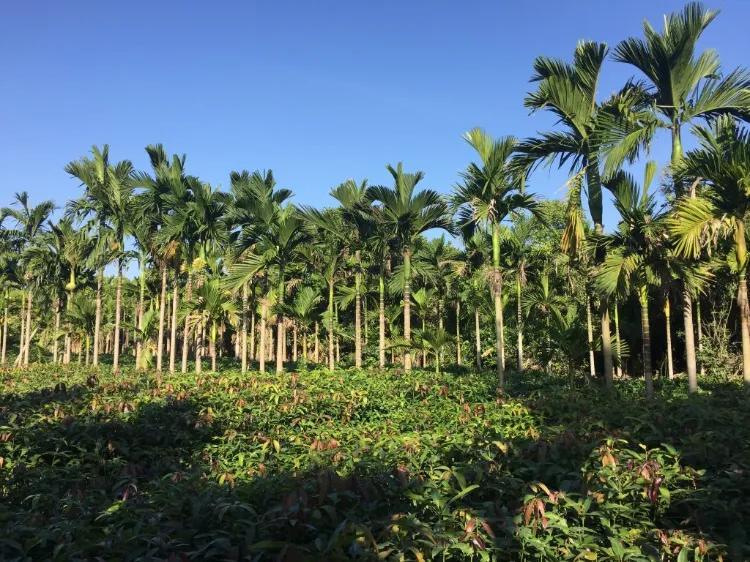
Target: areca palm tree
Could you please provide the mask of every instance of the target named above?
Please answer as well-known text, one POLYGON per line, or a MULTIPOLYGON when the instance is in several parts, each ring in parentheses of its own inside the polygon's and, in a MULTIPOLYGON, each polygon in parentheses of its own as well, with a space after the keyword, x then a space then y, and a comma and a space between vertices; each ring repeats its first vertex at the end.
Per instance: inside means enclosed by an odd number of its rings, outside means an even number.
POLYGON ((607 256, 596 275, 596 286, 607 295, 635 293, 641 308, 641 321, 643 365, 647 399, 653 397, 653 381, 649 308, 649 288, 661 286, 661 273, 668 258, 668 241, 664 231, 664 213, 658 210, 656 199, 647 191, 655 173, 655 166, 650 163, 646 166, 645 177, 642 188, 638 187, 631 176, 621 171, 612 182, 612 189, 615 196, 615 206, 621 217, 617 232, 602 237, 608 249, 607 256))
MULTIPOLYGON (((125 246, 125 237, 130 228, 133 211, 133 167, 132 162, 125 160, 110 165, 108 144, 99 149, 95 145, 91 151, 91 158, 85 157, 77 161, 71 162, 66 166, 66 172, 79 180, 86 190, 83 197, 70 203, 70 211, 80 216, 94 216, 101 236, 105 230, 110 230, 117 254, 117 280, 115 302, 115 316, 113 338, 113 371, 118 372, 119 366, 123 269, 126 257, 125 246)), ((98 363, 98 343, 95 334, 93 365, 98 363)))
POLYGON ((298 322, 302 330, 302 356, 304 361, 308 361, 308 340, 310 327, 314 321, 315 315, 322 298, 320 292, 317 288, 310 286, 305 286, 298 290, 293 302, 289 308, 290 315, 298 322))
POLYGON ((526 293, 523 299, 523 307, 526 314, 534 313, 545 322, 545 344, 544 357, 545 369, 550 370, 552 356, 551 321, 554 315, 560 313, 561 308, 565 303, 564 299, 554 291, 550 283, 550 276, 548 271, 542 270, 530 288, 526 293))
POLYGON ((513 155, 517 147, 517 140, 511 136, 494 139, 479 128, 467 132, 464 138, 477 153, 479 157, 479 162, 471 163, 463 175, 463 181, 455 190, 453 201, 458 210, 458 224, 466 229, 478 225, 485 225, 490 229, 492 238, 493 293, 495 313, 497 372, 499 385, 503 387, 505 374, 504 355, 505 351, 502 304, 501 253, 501 223, 512 214, 524 209, 541 216, 539 205, 532 194, 526 193, 523 188, 525 172, 517 172, 511 165, 513 155))
POLYGON ((219 330, 223 325, 236 322, 238 317, 236 304, 218 276, 211 276, 196 288, 193 298, 187 305, 191 320, 194 324, 203 326, 207 328, 209 341, 209 351, 211 358, 211 370, 216 372, 216 344, 219 330))
POLYGON ((746 275, 748 264, 746 233, 746 221, 750 212, 750 197, 747 190, 750 185, 750 131, 745 127, 740 127, 732 117, 726 116, 717 119, 712 128, 698 127, 694 130, 700 142, 700 147, 690 151, 673 165, 673 172, 676 179, 693 181, 700 179, 703 184, 696 197, 683 197, 677 203, 670 221, 670 230, 677 239, 676 250, 679 254, 696 259, 710 242, 717 237, 730 238, 735 259, 738 285, 737 303, 740 313, 743 356, 743 375, 746 384, 750 385, 750 313, 748 303, 746 275))
MULTIPOLYGON (((533 111, 548 110, 557 118, 559 129, 519 142, 517 165, 525 170, 544 161, 550 163, 557 160, 560 166, 569 164, 572 172, 571 186, 577 196, 569 199, 579 207, 584 182, 589 212, 594 223, 595 234, 603 233, 603 207, 602 158, 608 162, 606 167, 614 171, 625 159, 632 160, 648 136, 640 127, 647 98, 643 91, 629 83, 621 90, 603 102, 597 100, 601 70, 608 51, 606 44, 582 40, 576 47, 572 63, 546 57, 539 57, 535 60, 532 81, 538 84, 537 89, 525 97, 525 106, 533 111), (607 159, 606 148, 615 156, 607 159)), ((600 304, 600 313, 605 382, 611 387, 613 367, 608 304, 605 297, 600 304)), ((582 221, 578 221, 568 229, 567 237, 583 234, 582 221)), ((599 264, 605 256, 598 252, 595 261, 599 264)), ((572 217, 581 217, 575 212, 572 217)))
MULTIPOLYGON (((54 209, 53 201, 44 201, 36 205, 31 205, 29 197, 27 192, 15 193, 14 205, 0 209, 0 224, 6 217, 15 220, 15 228, 9 235, 16 239, 15 248, 19 254, 30 247, 45 230, 45 225, 54 209)), ((19 342, 19 357, 22 356, 22 363, 28 366, 32 331, 31 327, 33 286, 32 282, 33 271, 24 271, 23 275, 26 282, 25 317, 25 329, 20 335, 19 342)))
MULTIPOLYGON (((416 191, 417 184, 424 178, 423 172, 409 173, 404 172, 402 163, 398 163, 395 168, 390 165, 386 167, 394 181, 394 187, 374 186, 368 188, 367 197, 380 206, 380 218, 387 232, 391 234, 396 247, 401 251, 404 268, 403 297, 403 337, 408 343, 411 338, 411 285, 412 273, 411 264, 414 246, 418 237, 427 230, 442 229, 452 233, 453 227, 446 203, 438 193, 429 189, 416 191)), ((404 368, 407 372, 411 370, 411 355, 408 347, 404 354, 404 368)))
MULTIPOLYGON (((670 130, 672 144, 671 165, 674 170, 683 156, 682 127, 698 119, 710 120, 722 115, 733 115, 746 120, 750 118, 750 74, 740 68, 721 78, 719 55, 713 50, 707 50, 696 57, 697 42, 718 13, 704 8, 701 4, 692 2, 686 5, 681 12, 665 16, 663 32, 656 31, 648 22, 644 22, 644 39, 628 38, 617 45, 614 52, 615 60, 632 65, 645 75, 649 83, 648 91, 655 119, 645 120, 639 132, 631 135, 631 139, 651 136, 657 128, 670 130)), ((689 287, 683 287, 683 316, 688 377, 692 381, 696 380, 696 360, 692 311, 692 300, 689 287)), ((676 194, 681 195, 680 186, 675 185, 676 194)))

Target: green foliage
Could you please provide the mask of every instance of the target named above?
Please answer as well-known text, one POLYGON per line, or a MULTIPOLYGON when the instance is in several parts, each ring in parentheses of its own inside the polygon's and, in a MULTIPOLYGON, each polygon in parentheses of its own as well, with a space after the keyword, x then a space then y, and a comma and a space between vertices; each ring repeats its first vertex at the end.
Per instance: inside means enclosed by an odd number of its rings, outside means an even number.
POLYGON ((622 384, 620 396, 575 387, 540 373, 513 376, 508 395, 497 395, 493 375, 347 371, 307 371, 284 377, 236 372, 204 376, 164 375, 162 383, 128 370, 117 376, 85 369, 41 367, 0 373, 0 559, 91 559, 103 553, 115 559, 198 560, 714 560, 730 555, 738 559, 748 556, 747 541, 750 409, 734 385, 708 384, 703 394, 688 397, 679 385, 664 382, 653 402, 643 403, 639 383, 622 384))

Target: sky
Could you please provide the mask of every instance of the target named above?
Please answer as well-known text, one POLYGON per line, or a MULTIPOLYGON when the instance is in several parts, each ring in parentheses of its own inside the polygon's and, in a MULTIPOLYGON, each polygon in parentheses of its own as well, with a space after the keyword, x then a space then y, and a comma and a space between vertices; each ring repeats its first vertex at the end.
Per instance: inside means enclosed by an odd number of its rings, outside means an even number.
MULTIPOLYGON (((138 169, 148 169, 145 145, 161 142, 170 153, 187 154, 187 172, 227 190, 230 170, 272 169, 280 186, 293 188, 296 204, 332 205, 328 190, 347 178, 368 179, 371 184, 391 183, 384 165, 403 161, 406 171, 424 170, 423 185, 448 194, 473 155, 461 134, 478 125, 494 135, 530 136, 555 125, 550 115, 529 113, 523 106, 535 56, 543 55, 570 59, 578 39, 602 40, 611 46, 631 35, 641 36, 644 17, 660 28, 663 14, 680 9, 684 2, 651 0, 485 1, 402 0, 362 1, 150 1, 106 2, 31 0, 4 4, 0 26, 0 205, 7 205, 16 191, 28 190, 34 201, 51 198, 60 206, 83 191, 64 171, 65 164, 87 154, 92 145, 109 144, 112 159, 130 159, 138 169)), ((725 70, 750 63, 742 57, 750 51, 750 0, 713 0, 707 5, 722 11, 701 40, 701 48, 717 48, 725 70)), ((533 174, 528 189, 547 199, 564 197, 566 172, 543 169, 533 174)), ((636 72, 626 65, 607 61, 599 93, 605 98, 636 72)), ((665 137, 656 142, 651 156, 662 166, 669 156, 665 137)), ((611 206, 605 213, 605 224, 617 221, 611 206)))

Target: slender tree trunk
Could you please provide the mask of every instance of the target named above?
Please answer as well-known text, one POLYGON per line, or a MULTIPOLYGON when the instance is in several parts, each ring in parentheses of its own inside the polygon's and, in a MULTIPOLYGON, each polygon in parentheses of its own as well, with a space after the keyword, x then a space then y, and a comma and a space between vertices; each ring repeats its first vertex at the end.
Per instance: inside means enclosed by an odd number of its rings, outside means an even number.
POLYGON ((196 374, 200 374, 202 371, 203 343, 204 342, 205 326, 204 321, 201 319, 198 325, 196 325, 195 359, 195 370, 196 374))
POLYGON ((743 367, 743 377, 746 387, 750 387, 750 308, 748 304, 748 298, 746 277, 747 257, 747 253, 745 237, 745 228, 743 220, 738 220, 735 232, 735 241, 737 261, 739 270, 738 279, 738 286, 737 303, 740 315, 741 323, 741 332, 743 367))
POLYGON ((314 361, 319 364, 320 358, 320 352, 319 329, 319 323, 315 320, 314 343, 314 361))
POLYGON ((692 299, 688 289, 685 286, 682 291, 683 303, 683 320, 685 335, 686 369, 687 369, 689 391, 694 392, 698 390, 695 348, 692 314, 692 299))
POLYGON ((385 369, 385 350, 386 346, 385 341, 385 282, 383 273, 381 272, 379 279, 379 363, 380 369, 385 369))
POLYGON ((143 329, 145 300, 145 256, 140 253, 139 262, 139 298, 137 312, 137 328, 135 365, 137 370, 142 370, 146 367, 143 364, 143 355, 145 338, 143 333, 143 329))
POLYGON ((266 293, 262 296, 261 309, 261 315, 259 333, 260 331, 259 340, 259 371, 264 374, 265 371, 266 351, 267 323, 267 312, 268 306, 266 293))
POLYGON ((359 369, 362 365, 361 316, 361 274, 359 270, 361 263, 360 249, 355 251, 355 258, 358 269, 355 276, 355 361, 355 367, 359 369))
POLYGON ((22 366, 24 346, 25 346, 26 322, 26 296, 25 292, 21 292, 20 315, 20 326, 19 341, 18 354, 14 362, 14 366, 18 367, 22 366))
POLYGON ((88 333, 87 333, 85 337, 85 343, 86 347, 85 352, 85 364, 88 366, 90 362, 90 337, 88 333))
POLYGON ((252 361, 255 361, 257 359, 256 352, 257 349, 256 344, 256 331, 255 308, 255 298, 253 293, 252 303, 250 309, 250 356, 252 361))
POLYGON ((457 357, 456 355, 457 365, 459 368, 462 364, 461 347, 460 319, 461 309, 461 305, 460 300, 456 300, 456 349, 457 357))
POLYGON ((613 388, 613 362, 611 344, 610 322, 608 301, 607 297, 603 297, 601 303, 601 307, 602 345, 602 351, 604 366, 604 376, 606 387, 613 388))
POLYGON ((26 368, 29 364, 29 360, 32 335, 31 330, 33 305, 32 304, 33 291, 29 288, 28 295, 28 303, 26 313, 26 333, 23 364, 26 368))
MULTIPOLYGON (((277 318, 277 332, 276 373, 279 374, 283 372, 285 355, 284 348, 285 333, 284 324, 284 318, 282 314, 279 314, 277 318)), ((278 298, 279 305, 283 305, 285 288, 283 274, 285 273, 281 270, 280 275, 278 298)))
POLYGON ((497 373, 498 383, 501 388, 504 386, 505 365, 504 364, 504 344, 503 321, 502 298, 502 289, 500 267, 500 227, 499 223, 494 223, 492 230, 493 256, 493 293, 495 316, 496 342, 497 373))
MULTIPOLYGON (((59 361, 58 350, 58 338, 60 329, 61 313, 61 302, 59 298, 55 298, 55 315, 54 328, 53 351, 52 350, 53 358, 53 363, 57 365, 59 361)), ((66 335, 67 338, 67 332, 66 335)))
POLYGON ((157 372, 161 373, 162 369, 162 363, 164 342, 165 320, 166 297, 167 287, 167 270, 166 263, 164 262, 160 265, 161 271, 161 284, 159 308, 159 321, 157 347, 156 368, 157 372))
POLYGON ((332 373, 335 368, 334 343, 334 327, 335 323, 334 310, 334 288, 333 279, 328 281, 329 297, 328 307, 329 313, 328 340, 328 363, 329 369, 332 373))
POLYGON ((586 299, 587 329, 587 339, 589 355, 589 378, 594 379, 596 375, 595 364, 594 344, 593 337, 593 328, 591 308, 591 304, 589 296, 587 294, 586 299))
POLYGON ((516 312, 517 332, 517 367, 520 373, 523 369, 523 325, 522 304, 521 295, 522 297, 521 275, 520 270, 516 280, 516 300, 517 308, 516 312))
MULTIPOLYGON (((187 314, 184 321, 183 328, 182 357, 181 372, 186 374, 188 361, 190 338, 190 315, 187 314)), ((190 270, 190 266, 188 263, 186 286, 186 297, 185 302, 190 302, 192 298, 192 274, 190 270)))
POLYGON ((479 307, 475 307, 474 311, 475 329, 475 343, 476 365, 478 370, 482 370, 481 338, 480 327, 480 312, 479 307))
MULTIPOLYGON (((403 322, 404 331, 403 335, 408 345, 411 341, 411 276, 411 248, 406 248, 403 250, 404 266, 403 308, 404 317, 403 322)), ((407 372, 411 371, 412 365, 410 348, 406 347, 404 355, 404 370, 407 372)))
POLYGON ((113 372, 118 374, 119 370, 120 342, 120 327, 121 319, 122 297, 122 283, 123 279, 122 270, 122 260, 118 258, 118 269, 116 287, 115 310, 115 323, 113 337, 113 372))
POLYGON ((103 274, 103 269, 99 268, 97 275, 96 304, 94 335, 92 364, 96 367, 98 364, 100 347, 101 331, 102 307, 102 296, 103 274))
POLYGON ((211 327, 211 332, 209 342, 210 347, 211 363, 211 367, 213 373, 217 372, 216 357, 216 349, 217 327, 215 321, 213 321, 211 327))
POLYGON ((177 336, 178 302, 179 276, 180 268, 177 264, 175 267, 174 275, 172 301, 172 310, 170 342, 170 358, 169 369, 170 373, 174 373, 176 369, 177 336))
POLYGON ((307 363, 308 359, 308 336, 307 334, 308 326, 305 326, 303 330, 302 337, 302 357, 304 362, 307 363))
POLYGON ((672 350, 671 325, 671 309, 669 295, 666 293, 664 304, 665 325, 666 331, 666 345, 668 377, 671 381, 674 377, 673 359, 672 350))
POLYGON ((248 347, 248 288, 248 284, 244 283, 242 289, 242 309, 241 332, 241 349, 240 353, 241 357, 241 373, 247 373, 248 347))
POLYGON ((639 289, 639 301, 641 309, 641 316, 643 363, 646 392, 646 398, 653 398, 653 380, 651 354, 651 349, 650 326, 648 308, 648 304, 647 287, 644 286, 639 289))
POLYGON ((2 345, 0 351, 0 364, 5 366, 7 359, 7 341, 8 337, 9 317, 9 308, 7 304, 7 300, 8 296, 7 291, 5 301, 3 319, 3 324, 2 345))
MULTIPOLYGON (((698 356, 701 357, 703 349, 702 339, 703 339, 702 327, 701 308, 700 297, 696 297, 696 322, 697 342, 698 356)), ((705 376, 705 365, 701 359, 699 367, 701 377, 705 376)))
POLYGON ((296 363, 298 358, 298 354, 297 350, 298 346, 298 333, 296 321, 292 327, 292 361, 296 363))
POLYGON ((616 371, 618 378, 622 378, 622 360, 620 332, 619 317, 619 305, 618 300, 619 299, 615 298, 614 303, 614 319, 615 325, 616 347, 618 363, 616 369, 616 371))

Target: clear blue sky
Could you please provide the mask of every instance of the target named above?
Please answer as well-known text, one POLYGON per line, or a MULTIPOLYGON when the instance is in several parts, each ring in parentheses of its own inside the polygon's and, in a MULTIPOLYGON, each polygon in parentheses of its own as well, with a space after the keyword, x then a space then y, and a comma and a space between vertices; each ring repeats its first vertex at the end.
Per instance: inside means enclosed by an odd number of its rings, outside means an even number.
MULTIPOLYGON (((646 0, 626 1, 585 0, 522 2, 412 1, 118 2, 53 1, 6 2, 0 24, 0 203, 7 204, 15 191, 28 190, 35 200, 51 197, 59 204, 81 192, 76 182, 63 172, 64 164, 87 153, 92 144, 110 143, 113 158, 130 158, 138 168, 147 168, 144 145, 162 141, 169 152, 187 153, 189 172, 226 189, 230 169, 273 169, 281 185, 294 189, 297 203, 329 204, 328 189, 350 176, 379 184, 389 180, 383 165, 403 160, 407 169, 426 171, 425 185, 447 193, 472 155, 460 134, 477 125, 496 135, 528 136, 553 124, 548 115, 528 115, 522 104, 535 55, 570 57, 578 38, 601 40, 611 45, 630 35, 640 35, 644 17, 660 27, 662 14, 681 8, 683 2, 646 0)), ((750 2, 713 0, 707 5, 723 10, 702 41, 702 47, 717 47, 726 70, 745 63, 750 49, 750 2)), ((534 175, 530 188, 546 198, 562 197, 565 174, 542 171, 534 175)), ((623 65, 608 61, 600 91, 603 96, 617 89, 634 71, 623 65)), ((663 164, 666 153, 661 142, 653 153, 663 164)))

